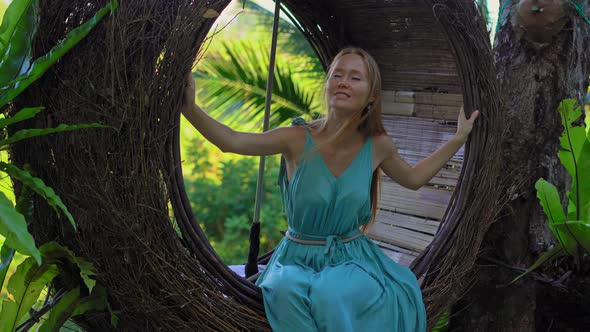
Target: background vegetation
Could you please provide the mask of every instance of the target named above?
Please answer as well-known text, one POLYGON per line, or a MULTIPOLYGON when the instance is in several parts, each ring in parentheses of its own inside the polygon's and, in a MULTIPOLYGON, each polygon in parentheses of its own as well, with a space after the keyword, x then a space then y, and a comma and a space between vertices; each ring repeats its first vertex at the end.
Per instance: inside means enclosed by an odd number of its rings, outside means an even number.
MULTIPOLYGON (((212 29, 205 51, 194 69, 197 91, 197 103, 211 115, 234 129, 255 132, 262 130, 265 90, 267 77, 273 16, 272 12, 251 1, 246 1, 244 9, 241 1, 233 1, 216 22, 216 28, 212 29)), ((229 264, 240 264, 246 260, 249 230, 253 214, 259 157, 247 157, 223 153, 203 138, 183 119, 181 133, 185 185, 195 214, 217 252, 229 264)), ((271 127, 289 124, 292 118, 302 116, 308 120, 319 115, 323 77, 323 68, 304 36, 286 18, 281 18, 279 31, 271 121, 271 127)), ((276 181, 280 162, 279 156, 272 156, 267 159, 261 215, 261 253, 271 250, 282 237, 280 230, 285 230, 287 226, 276 181)))

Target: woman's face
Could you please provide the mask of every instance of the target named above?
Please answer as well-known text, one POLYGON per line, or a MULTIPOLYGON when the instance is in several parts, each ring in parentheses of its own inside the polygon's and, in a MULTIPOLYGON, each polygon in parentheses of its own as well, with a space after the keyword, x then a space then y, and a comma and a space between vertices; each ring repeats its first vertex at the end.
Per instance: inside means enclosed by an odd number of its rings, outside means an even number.
POLYGON ((370 96, 370 84, 368 75, 368 71, 362 57, 356 54, 345 54, 336 61, 329 75, 326 87, 326 94, 329 110, 337 112, 343 115, 350 115, 361 110, 370 102, 374 100, 374 97, 370 96))

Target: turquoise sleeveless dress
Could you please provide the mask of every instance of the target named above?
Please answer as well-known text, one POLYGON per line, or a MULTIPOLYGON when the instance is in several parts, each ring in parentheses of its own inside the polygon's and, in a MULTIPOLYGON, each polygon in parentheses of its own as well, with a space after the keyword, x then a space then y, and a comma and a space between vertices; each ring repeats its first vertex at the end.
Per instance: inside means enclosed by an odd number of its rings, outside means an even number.
POLYGON ((291 236, 306 240, 326 240, 326 245, 302 244, 285 238, 280 242, 266 268, 257 281, 262 290, 266 314, 273 331, 279 332, 324 331, 330 332, 371 331, 421 332, 426 330, 426 317, 420 289, 415 276, 408 268, 396 263, 389 258, 369 239, 364 235, 346 243, 341 240, 358 233, 361 226, 369 222, 371 218, 370 201, 370 190, 372 175, 372 141, 369 137, 356 157, 341 176, 336 178, 327 167, 319 153, 313 149, 316 145, 307 128, 306 139, 303 156, 285 189, 285 207, 291 236))

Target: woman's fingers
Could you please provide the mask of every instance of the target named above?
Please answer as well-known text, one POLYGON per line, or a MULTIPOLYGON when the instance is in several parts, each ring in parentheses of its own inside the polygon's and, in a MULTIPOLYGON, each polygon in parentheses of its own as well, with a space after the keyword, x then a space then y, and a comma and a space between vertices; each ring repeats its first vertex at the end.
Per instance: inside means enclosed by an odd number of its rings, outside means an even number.
POLYGON ((195 85, 191 70, 185 76, 185 80, 186 80, 185 84, 184 95, 184 101, 185 105, 189 105, 194 102, 195 98, 195 85))
POLYGON ((468 120, 472 125, 478 116, 479 116, 480 112, 477 110, 475 110, 471 115, 469 119, 468 120))

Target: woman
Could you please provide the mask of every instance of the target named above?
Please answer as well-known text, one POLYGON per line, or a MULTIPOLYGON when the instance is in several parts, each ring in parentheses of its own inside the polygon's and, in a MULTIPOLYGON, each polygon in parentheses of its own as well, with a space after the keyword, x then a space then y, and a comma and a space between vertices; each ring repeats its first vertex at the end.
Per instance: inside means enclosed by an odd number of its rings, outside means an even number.
POLYGON ((287 236, 280 242, 266 269, 257 281, 263 292, 266 314, 274 331, 426 331, 426 317, 419 286, 414 275, 409 269, 390 260, 359 230, 374 218, 377 204, 377 192, 380 170, 404 187, 416 190, 428 182, 465 143, 479 112, 475 111, 470 119, 466 119, 461 108, 456 135, 429 157, 412 167, 401 158, 391 138, 386 134, 381 121, 381 79, 377 63, 366 51, 356 48, 347 48, 338 53, 329 68, 325 91, 328 112, 325 118, 300 127, 285 127, 258 134, 237 132, 211 118, 194 104, 194 82, 189 74, 183 114, 205 137, 223 151, 247 155, 268 155, 281 153, 285 157, 288 180, 285 209, 289 225, 287 236))

